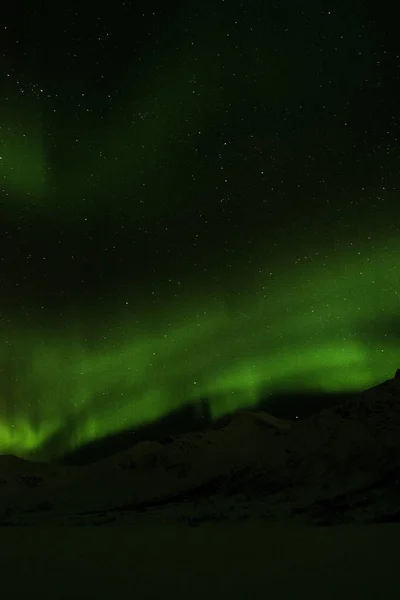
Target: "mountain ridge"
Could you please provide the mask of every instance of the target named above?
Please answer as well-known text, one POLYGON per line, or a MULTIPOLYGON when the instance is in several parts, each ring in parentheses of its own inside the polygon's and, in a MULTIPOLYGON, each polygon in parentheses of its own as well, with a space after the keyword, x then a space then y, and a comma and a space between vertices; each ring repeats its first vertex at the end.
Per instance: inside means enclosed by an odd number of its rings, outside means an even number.
POLYGON ((237 518, 239 514, 257 514, 266 519, 298 519, 314 525, 356 522, 379 522, 383 520, 397 520, 400 513, 400 378, 397 370, 396 376, 358 394, 357 398, 322 410, 300 421, 277 418, 263 411, 242 410, 235 414, 224 427, 180 434, 166 442, 150 440, 140 442, 133 447, 87 465, 73 466, 34 462, 7 455, 0 456, 0 523, 17 522, 33 523, 39 519, 51 518, 56 521, 91 514, 113 515, 113 523, 126 519, 126 515, 156 509, 167 514, 173 503, 176 517, 180 510, 197 514, 200 506, 225 518, 237 518))

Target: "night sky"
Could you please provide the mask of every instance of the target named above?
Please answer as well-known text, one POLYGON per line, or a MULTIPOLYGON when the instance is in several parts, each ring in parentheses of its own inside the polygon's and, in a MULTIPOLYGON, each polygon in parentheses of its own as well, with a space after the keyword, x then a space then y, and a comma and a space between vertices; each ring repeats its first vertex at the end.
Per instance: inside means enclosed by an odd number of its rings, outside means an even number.
POLYGON ((112 1, 24 2, 16 0, 1 10, 0 34, 0 452, 24 455, 39 449, 68 422, 74 424, 64 449, 76 449, 85 443, 155 419, 180 406, 207 397, 214 417, 251 404, 271 390, 317 388, 324 390, 364 389, 392 376, 400 364, 399 82, 400 50, 395 16, 361 0, 268 2, 260 0, 112 1))

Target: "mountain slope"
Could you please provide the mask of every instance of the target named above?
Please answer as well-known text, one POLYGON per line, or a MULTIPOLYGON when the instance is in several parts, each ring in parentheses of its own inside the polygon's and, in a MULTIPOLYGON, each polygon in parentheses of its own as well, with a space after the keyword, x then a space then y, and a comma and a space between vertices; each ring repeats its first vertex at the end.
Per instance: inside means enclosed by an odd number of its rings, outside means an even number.
POLYGON ((224 428, 176 436, 168 444, 152 441, 139 443, 131 449, 87 465, 76 467, 34 463, 9 456, 0 456, 0 518, 4 522, 24 519, 34 522, 42 513, 57 518, 64 514, 113 513, 113 519, 126 512, 157 506, 165 509, 175 502, 175 514, 191 506, 195 513, 200 502, 207 503, 222 514, 234 504, 236 508, 245 505, 248 515, 255 509, 266 518, 294 518, 317 524, 395 520, 400 512, 400 378, 394 378, 360 394, 356 400, 323 410, 302 421, 288 421, 276 418, 262 411, 238 413, 224 428))

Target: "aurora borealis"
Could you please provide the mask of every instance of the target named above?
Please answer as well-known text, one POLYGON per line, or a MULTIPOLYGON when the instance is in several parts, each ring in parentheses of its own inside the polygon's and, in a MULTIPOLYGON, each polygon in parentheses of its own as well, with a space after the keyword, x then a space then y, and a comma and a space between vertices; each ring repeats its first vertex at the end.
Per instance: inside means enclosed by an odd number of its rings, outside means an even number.
POLYGON ((400 366, 399 225, 397 218, 400 185, 397 33, 394 22, 361 3, 293 2, 268 3, 254 0, 247 2, 89 2, 17 3, 6 10, 0 29, 1 87, 0 124, 0 452, 25 456, 39 452, 49 438, 71 421, 71 435, 60 452, 157 418, 180 406, 207 397, 214 417, 254 402, 273 389, 359 390, 388 378, 400 366))

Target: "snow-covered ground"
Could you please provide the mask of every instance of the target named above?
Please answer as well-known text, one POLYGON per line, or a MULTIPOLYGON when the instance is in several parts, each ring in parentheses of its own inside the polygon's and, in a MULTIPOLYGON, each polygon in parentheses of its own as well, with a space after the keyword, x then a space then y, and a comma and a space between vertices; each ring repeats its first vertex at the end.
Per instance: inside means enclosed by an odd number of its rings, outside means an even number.
POLYGON ((1 588, 3 597, 17 600, 28 597, 109 600, 122 598, 187 600, 214 599, 244 600, 256 598, 290 599, 301 598, 324 600, 394 600, 400 598, 400 578, 398 566, 400 525, 340 526, 325 528, 315 528, 291 525, 276 525, 257 520, 234 524, 220 523, 192 527, 162 524, 146 519, 142 525, 90 527, 0 527, 1 545, 0 556, 1 588))
POLYGON ((130 597, 137 599, 221 599, 292 598, 387 600, 400 598, 399 542, 400 534, 400 383, 399 377, 365 392, 356 399, 322 411, 299 422, 282 421, 262 411, 237 414, 224 428, 175 436, 167 444, 150 440, 91 464, 74 466, 34 463, 11 456, 0 456, 0 594, 13 600, 38 595, 59 600, 66 598, 112 599, 130 597))

